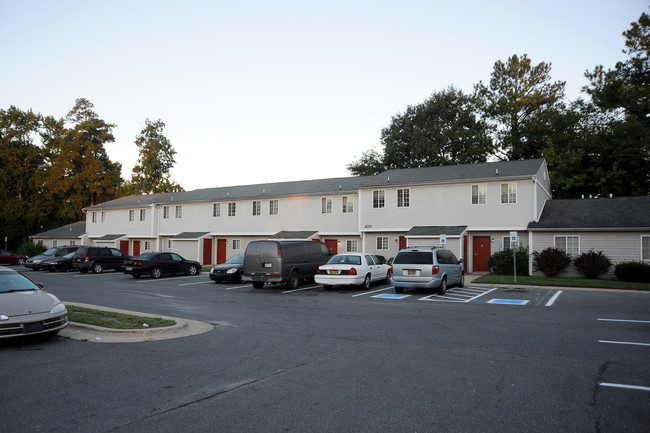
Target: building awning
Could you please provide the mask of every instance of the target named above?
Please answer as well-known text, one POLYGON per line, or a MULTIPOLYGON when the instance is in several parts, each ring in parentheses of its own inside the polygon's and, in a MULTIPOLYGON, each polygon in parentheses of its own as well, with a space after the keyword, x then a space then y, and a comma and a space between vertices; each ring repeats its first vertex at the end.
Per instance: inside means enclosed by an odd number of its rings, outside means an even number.
POLYGON ((447 236, 460 236, 467 230, 467 226, 414 226, 406 233, 405 237, 438 237, 443 234, 447 236))
POLYGON ((310 240, 318 236, 318 231, 281 231, 269 237, 269 239, 276 239, 305 240, 310 240))
POLYGON ((121 238, 126 236, 126 234, 106 234, 106 235, 96 238, 93 239, 96 241, 113 241, 121 238))
POLYGON ((171 235, 171 239, 179 240, 183 239, 192 240, 201 238, 209 234, 209 232, 183 232, 176 235, 172 236, 171 235))

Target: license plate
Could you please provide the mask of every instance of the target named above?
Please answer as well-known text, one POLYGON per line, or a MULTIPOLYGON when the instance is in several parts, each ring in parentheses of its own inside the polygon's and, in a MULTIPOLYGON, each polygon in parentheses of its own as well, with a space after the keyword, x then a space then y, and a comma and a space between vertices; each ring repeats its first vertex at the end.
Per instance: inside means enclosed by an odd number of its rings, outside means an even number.
POLYGON ((264 263, 263 266, 265 268, 270 268, 272 267, 272 263, 264 263))
POLYGON ((407 275, 417 275, 417 270, 411 270, 413 269, 407 271, 407 275))
POLYGON ((338 270, 330 270, 330 274, 333 275, 337 275, 341 272, 338 270))
POLYGON ((133 269, 133 267, 126 267, 127 272, 128 271, 132 271, 133 269))
POLYGON ((24 326, 24 333, 27 334, 36 332, 40 332, 44 330, 44 327, 43 322, 35 322, 31 323, 26 323, 24 326))

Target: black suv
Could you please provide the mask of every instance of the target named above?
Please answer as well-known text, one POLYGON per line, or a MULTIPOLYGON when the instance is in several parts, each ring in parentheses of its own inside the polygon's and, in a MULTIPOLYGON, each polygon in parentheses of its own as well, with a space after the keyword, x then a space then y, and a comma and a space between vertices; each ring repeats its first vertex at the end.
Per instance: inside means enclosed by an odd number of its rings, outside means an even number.
POLYGON ((91 270, 94 273, 100 273, 105 269, 112 269, 120 271, 123 261, 130 257, 116 248, 104 247, 95 247, 81 246, 76 252, 73 258, 72 263, 73 268, 77 269, 82 273, 86 273, 91 270))

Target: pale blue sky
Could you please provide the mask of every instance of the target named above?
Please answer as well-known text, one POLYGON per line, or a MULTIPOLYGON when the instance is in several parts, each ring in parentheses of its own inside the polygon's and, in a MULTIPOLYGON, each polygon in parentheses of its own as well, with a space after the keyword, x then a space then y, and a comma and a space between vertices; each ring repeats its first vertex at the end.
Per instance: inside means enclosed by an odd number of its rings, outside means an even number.
POLYGON ((476 82, 488 82, 495 61, 526 53, 534 63, 552 63, 552 79, 566 81, 567 97, 576 100, 585 81, 584 72, 600 64, 608 68, 624 58, 622 33, 648 9, 648 0, 450 1, 211 1, 100 1, 0 0, 0 108, 16 107, 63 118, 81 96, 92 102, 99 117, 115 125, 115 142, 105 146, 111 159, 123 163, 122 177, 128 179, 138 156, 134 142, 146 119, 165 121, 165 132, 177 152, 173 178, 186 189, 343 176, 349 175, 345 166, 373 146, 380 150, 380 133, 394 115, 452 84, 469 93, 476 82))

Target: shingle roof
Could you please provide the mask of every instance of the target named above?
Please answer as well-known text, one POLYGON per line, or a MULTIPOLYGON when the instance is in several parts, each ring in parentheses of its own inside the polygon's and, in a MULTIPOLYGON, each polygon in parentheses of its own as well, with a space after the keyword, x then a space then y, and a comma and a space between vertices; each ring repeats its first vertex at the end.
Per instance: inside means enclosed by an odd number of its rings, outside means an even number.
POLYGON ((32 235, 31 237, 42 239, 70 238, 76 238, 80 237, 86 233, 86 221, 79 221, 74 223, 66 225, 53 229, 40 233, 32 235))
POLYGON ((310 239, 316 235, 318 231, 282 231, 270 236, 269 240, 270 239, 310 239))
POLYGON ((111 241, 116 240, 125 236, 127 235, 125 234, 106 234, 106 235, 99 237, 94 240, 99 241, 111 241))
POLYGON ((292 195, 308 195, 356 192, 359 188, 400 183, 425 183, 482 180, 498 177, 504 178, 513 177, 532 176, 536 174, 544 162, 543 158, 530 160, 483 163, 389 170, 374 176, 344 177, 321 179, 221 187, 169 193, 164 193, 123 197, 86 208, 86 210, 97 210, 109 208, 127 208, 148 206, 154 204, 169 204, 193 202, 202 202, 280 197, 292 195))
POLYGON ((407 232, 405 236, 438 236, 442 234, 453 236, 458 236, 462 234, 467 228, 467 226, 414 226, 407 232))
POLYGON ((208 234, 210 232, 183 232, 171 237, 171 238, 179 240, 182 239, 195 239, 200 238, 208 234))
POLYGON ((591 199, 574 199, 552 200, 547 201, 538 222, 531 222, 528 226, 528 230, 573 229, 633 229, 650 230, 650 197, 644 196, 632 197, 605 198, 591 199))

